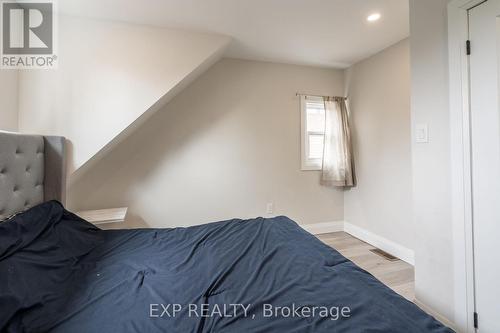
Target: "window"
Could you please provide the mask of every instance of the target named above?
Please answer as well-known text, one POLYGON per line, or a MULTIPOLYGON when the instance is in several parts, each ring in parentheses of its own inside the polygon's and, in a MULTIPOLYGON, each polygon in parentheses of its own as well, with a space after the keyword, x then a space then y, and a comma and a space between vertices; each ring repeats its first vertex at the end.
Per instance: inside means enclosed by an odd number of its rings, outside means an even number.
POLYGON ((325 125, 325 115, 324 102, 321 97, 301 96, 301 120, 302 138, 301 143, 302 149, 302 161, 301 166, 302 170, 322 170, 322 165, 325 125))

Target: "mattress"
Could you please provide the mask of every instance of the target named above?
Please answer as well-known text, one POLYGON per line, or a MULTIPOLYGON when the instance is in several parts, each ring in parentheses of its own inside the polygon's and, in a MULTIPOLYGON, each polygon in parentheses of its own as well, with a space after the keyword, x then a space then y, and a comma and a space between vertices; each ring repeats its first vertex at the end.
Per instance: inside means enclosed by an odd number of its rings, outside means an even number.
POLYGON ((0 223, 0 331, 7 332, 310 332, 453 332, 397 294, 333 249, 325 245, 286 217, 232 220, 185 228, 157 229, 102 230, 67 211, 55 200, 34 207, 6 222, 0 223))

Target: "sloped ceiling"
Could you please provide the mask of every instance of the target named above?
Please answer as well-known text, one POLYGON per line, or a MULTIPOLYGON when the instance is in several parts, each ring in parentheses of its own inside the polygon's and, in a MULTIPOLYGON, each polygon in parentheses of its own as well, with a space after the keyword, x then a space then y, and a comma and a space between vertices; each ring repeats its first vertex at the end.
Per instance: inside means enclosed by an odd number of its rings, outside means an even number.
POLYGON ((59 2, 59 8, 64 13, 79 16, 100 18, 221 34, 231 36, 233 40, 226 53, 228 57, 279 62, 345 68, 409 36, 409 5, 407 0, 209 0, 65 0, 59 2), (378 11, 383 17, 377 22, 366 22, 367 15, 378 11))
POLYGON ((128 135, 146 119, 164 105, 177 93, 220 58, 229 41, 228 37, 212 34, 197 33, 171 29, 98 20, 84 19, 65 16, 59 18, 59 32, 58 69, 46 71, 21 71, 19 83, 19 128, 21 132, 64 136, 70 141, 69 162, 69 174, 76 177, 128 135))

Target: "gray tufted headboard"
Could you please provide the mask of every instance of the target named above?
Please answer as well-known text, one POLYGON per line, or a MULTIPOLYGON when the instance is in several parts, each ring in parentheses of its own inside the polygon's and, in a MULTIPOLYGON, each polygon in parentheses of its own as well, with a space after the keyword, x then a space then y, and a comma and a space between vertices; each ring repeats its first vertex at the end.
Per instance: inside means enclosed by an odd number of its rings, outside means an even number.
POLYGON ((0 221, 11 215, 25 210, 40 203, 55 199, 65 204, 66 184, 66 162, 65 158, 66 146, 64 137, 32 135, 27 135, 0 131, 0 221))

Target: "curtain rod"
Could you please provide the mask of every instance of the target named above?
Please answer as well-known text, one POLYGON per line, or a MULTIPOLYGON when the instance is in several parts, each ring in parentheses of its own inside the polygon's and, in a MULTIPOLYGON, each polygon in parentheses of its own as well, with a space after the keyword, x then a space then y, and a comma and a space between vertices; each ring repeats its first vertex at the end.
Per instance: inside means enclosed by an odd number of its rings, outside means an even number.
POLYGON ((297 96, 308 96, 319 97, 336 98, 341 98, 346 99, 349 97, 339 96, 327 96, 323 95, 309 94, 301 93, 297 92, 296 95, 297 96))

